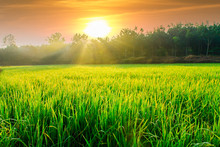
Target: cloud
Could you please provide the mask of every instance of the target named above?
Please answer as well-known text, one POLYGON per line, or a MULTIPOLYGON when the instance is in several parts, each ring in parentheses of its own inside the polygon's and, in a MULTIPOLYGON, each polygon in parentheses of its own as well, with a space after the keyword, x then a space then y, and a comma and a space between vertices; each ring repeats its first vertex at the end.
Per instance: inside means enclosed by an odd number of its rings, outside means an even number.
POLYGON ((140 14, 138 13, 147 14, 157 14, 167 12, 184 11, 196 9, 214 8, 218 8, 220 4, 219 0, 186 0, 182 1, 176 0, 149 0, 145 1, 141 0, 83 0, 18 0, 0 0, 0 19, 1 23, 0 25, 7 24, 15 25, 17 20, 18 25, 24 21, 31 23, 32 22, 41 22, 41 24, 46 24, 50 22, 57 22, 59 18, 61 22, 62 21, 67 21, 67 19, 71 19, 75 21, 79 20, 81 18, 97 17, 101 17, 112 16, 110 17, 119 16, 124 16, 132 14, 140 14))
POLYGON ((40 17, 44 18, 45 17, 52 17, 55 15, 61 15, 61 14, 65 17, 72 14, 74 18, 89 17, 93 16, 96 17, 114 15, 120 15, 134 13, 132 14, 139 13, 157 13, 171 11, 183 11, 189 9, 202 9, 212 7, 214 8, 219 6, 220 2, 219 0, 186 0, 182 1, 176 0, 149 0, 145 1, 141 0, 85 0, 18 0, 0 0, 0 19, 3 19, 5 16, 5 19, 17 19, 20 17, 28 17, 33 18, 40 17))

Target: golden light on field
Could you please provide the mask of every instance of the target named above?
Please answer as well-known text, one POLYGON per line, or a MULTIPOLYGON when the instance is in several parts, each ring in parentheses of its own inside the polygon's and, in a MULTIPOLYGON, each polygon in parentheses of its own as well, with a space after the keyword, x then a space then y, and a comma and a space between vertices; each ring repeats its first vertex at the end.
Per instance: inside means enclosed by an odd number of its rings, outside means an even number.
POLYGON ((105 37, 110 33, 111 29, 108 24, 107 21, 103 20, 94 20, 92 21, 88 23, 87 22, 87 26, 84 31, 84 32, 91 37, 105 37))

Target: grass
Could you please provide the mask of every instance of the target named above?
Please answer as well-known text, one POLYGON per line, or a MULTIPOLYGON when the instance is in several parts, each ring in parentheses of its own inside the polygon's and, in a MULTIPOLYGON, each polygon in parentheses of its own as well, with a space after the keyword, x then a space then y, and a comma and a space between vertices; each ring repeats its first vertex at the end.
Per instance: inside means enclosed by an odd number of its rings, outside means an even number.
POLYGON ((0 146, 110 146, 173 146, 220 146, 220 122, 219 118, 220 114, 220 64, 163 64, 159 65, 113 65, 91 66, 72 66, 68 65, 48 66, 3 67, 3 71, 0 76, 0 146))

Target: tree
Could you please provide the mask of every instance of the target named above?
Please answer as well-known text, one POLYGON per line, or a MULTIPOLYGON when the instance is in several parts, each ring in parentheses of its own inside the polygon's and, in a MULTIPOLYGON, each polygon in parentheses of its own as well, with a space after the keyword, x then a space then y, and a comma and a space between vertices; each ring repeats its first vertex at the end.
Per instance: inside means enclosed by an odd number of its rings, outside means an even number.
POLYGON ((138 35, 138 33, 136 32, 138 28, 136 26, 134 30, 126 28, 121 30, 119 34, 116 38, 121 45, 121 49, 124 48, 124 58, 135 56, 135 49, 137 41, 136 42, 138 35))
POLYGON ((58 32, 55 33, 51 35, 51 36, 46 39, 47 40, 49 44, 55 44, 59 43, 63 44, 65 42, 65 38, 61 36, 63 35, 62 34, 58 32))
POLYGON ((215 25, 207 25, 209 24, 205 25, 203 23, 200 27, 199 25, 199 31, 202 37, 206 44, 206 56, 208 56, 210 48, 213 43, 213 42, 216 37, 217 35, 218 37, 219 31, 220 33, 218 25, 214 24, 215 25))
POLYGON ((148 34, 149 40, 150 40, 150 44, 152 51, 152 56, 156 55, 157 56, 164 56, 168 54, 166 49, 168 49, 169 43, 169 36, 166 32, 165 27, 161 26, 159 27, 152 32, 148 34))
POLYGON ((184 51, 185 49, 187 53, 187 38, 186 40, 187 27, 185 26, 181 23, 178 24, 174 25, 171 26, 173 27, 169 27, 168 32, 168 33, 170 37, 171 38, 172 38, 173 47, 173 51, 172 51, 174 56, 180 55, 184 55, 184 51))
POLYGON ((16 43, 14 35, 10 34, 8 35, 3 38, 3 42, 4 46, 9 47, 16 47, 16 43))
POLYGON ((73 44, 76 44, 80 42, 81 43, 86 42, 88 40, 88 36, 85 34, 80 34, 76 33, 73 37, 72 39, 71 39, 73 44))

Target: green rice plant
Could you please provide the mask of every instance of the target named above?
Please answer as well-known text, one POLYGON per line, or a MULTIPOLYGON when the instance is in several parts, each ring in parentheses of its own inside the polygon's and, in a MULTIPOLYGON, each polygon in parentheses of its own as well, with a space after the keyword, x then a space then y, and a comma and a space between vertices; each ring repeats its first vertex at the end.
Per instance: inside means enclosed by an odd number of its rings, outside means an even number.
POLYGON ((220 146, 220 122, 219 118, 220 114, 220 64, 157 64, 153 65, 102 65, 78 66, 70 65, 7 67, 1 67, 3 71, 0 76, 0 146, 150 146, 156 146, 160 147, 169 146, 220 146))

